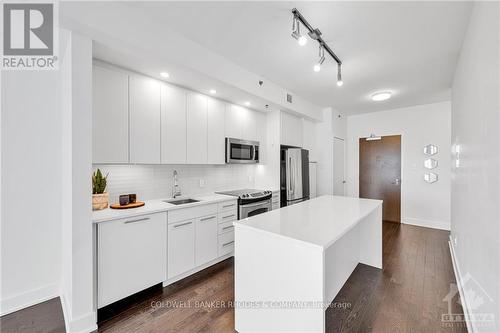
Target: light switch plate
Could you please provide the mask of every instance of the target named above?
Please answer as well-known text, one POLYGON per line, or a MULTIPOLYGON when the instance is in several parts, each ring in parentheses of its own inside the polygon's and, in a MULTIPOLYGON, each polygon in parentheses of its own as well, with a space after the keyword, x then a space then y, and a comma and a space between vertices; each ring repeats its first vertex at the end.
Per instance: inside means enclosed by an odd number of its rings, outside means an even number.
POLYGON ((200 179, 199 182, 199 187, 201 188, 205 187, 206 183, 205 179, 200 179))

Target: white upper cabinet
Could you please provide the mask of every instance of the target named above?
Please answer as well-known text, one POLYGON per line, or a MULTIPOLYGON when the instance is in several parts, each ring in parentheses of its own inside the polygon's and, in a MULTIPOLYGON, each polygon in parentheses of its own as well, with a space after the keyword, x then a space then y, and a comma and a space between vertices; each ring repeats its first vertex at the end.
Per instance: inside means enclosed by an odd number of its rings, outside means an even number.
POLYGON ((246 109, 240 106, 234 105, 227 105, 225 116, 226 121, 225 132, 225 136, 232 138, 243 139, 243 131, 245 125, 245 121, 246 109))
POLYGON ((207 160, 208 164, 225 164, 225 115, 226 103, 209 97, 208 102, 207 125, 208 130, 207 135, 207 160))
POLYGON ((93 72, 93 163, 129 163, 128 116, 128 75, 122 72, 94 65, 93 72))
POLYGON ((255 112, 256 117, 257 133, 257 140, 255 141, 259 141, 260 145, 259 155, 259 162, 262 163, 266 163, 267 159, 266 153, 267 149, 266 145, 267 131, 267 117, 266 113, 259 112, 255 112))
POLYGON ((187 98, 187 163, 192 164, 207 164, 207 102, 208 98, 206 96, 196 93, 188 93, 187 98))
POLYGON ((141 76, 130 76, 129 82, 130 116, 130 163, 155 164, 160 164, 160 144, 161 140, 160 133, 160 125, 161 83, 156 80, 141 76))
POLYGON ((281 144, 286 145, 298 147, 302 147, 302 132, 303 134, 302 125, 302 118, 298 117, 285 112, 281 112, 281 144))
POLYGON ((185 90, 170 85, 162 84, 161 89, 161 164, 185 164, 187 160, 186 153, 186 147, 187 135, 186 130, 187 126, 186 121, 186 103, 187 95, 185 90))
POLYGON ((303 143, 302 147, 305 149, 309 150, 309 160, 311 161, 315 161, 317 160, 316 151, 315 127, 315 123, 312 121, 305 119, 303 119, 303 143))
POLYGON ((243 136, 242 138, 246 140, 257 141, 258 141, 257 120, 258 122, 258 112, 252 110, 246 109, 244 109, 244 117, 243 136))

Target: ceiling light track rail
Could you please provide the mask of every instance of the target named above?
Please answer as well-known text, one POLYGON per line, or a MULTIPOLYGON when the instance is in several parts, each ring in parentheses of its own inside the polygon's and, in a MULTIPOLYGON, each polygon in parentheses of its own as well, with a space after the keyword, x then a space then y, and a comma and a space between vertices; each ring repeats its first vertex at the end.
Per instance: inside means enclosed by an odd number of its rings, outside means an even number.
POLYGON ((303 25, 303 26, 307 28, 309 32, 308 35, 313 39, 317 41, 320 45, 337 63, 340 67, 342 65, 342 61, 340 59, 322 38, 321 36, 322 32, 318 29, 314 29, 304 17, 297 8, 293 8, 292 13, 296 19, 298 19, 303 25))

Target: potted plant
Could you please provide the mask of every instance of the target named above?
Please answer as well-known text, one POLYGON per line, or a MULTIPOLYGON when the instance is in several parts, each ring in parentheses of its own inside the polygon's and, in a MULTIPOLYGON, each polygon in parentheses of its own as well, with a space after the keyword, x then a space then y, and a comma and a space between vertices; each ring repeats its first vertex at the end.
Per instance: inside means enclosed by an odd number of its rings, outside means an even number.
POLYGON ((99 169, 92 174, 92 183, 93 189, 92 202, 92 206, 93 210, 99 210, 104 209, 108 207, 109 199, 109 193, 105 192, 107 184, 107 179, 108 173, 104 177, 99 169))

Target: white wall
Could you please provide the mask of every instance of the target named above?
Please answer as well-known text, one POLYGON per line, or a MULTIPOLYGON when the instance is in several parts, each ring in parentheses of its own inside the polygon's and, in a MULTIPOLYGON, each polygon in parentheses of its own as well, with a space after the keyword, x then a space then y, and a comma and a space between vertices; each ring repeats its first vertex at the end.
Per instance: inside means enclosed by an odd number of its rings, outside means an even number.
POLYGON ((458 169, 453 162, 451 196, 451 231, 456 262, 462 279, 468 275, 475 280, 464 286, 468 291, 465 303, 473 313, 491 313, 495 315, 496 326, 491 327, 479 322, 474 323, 476 332, 500 332, 500 217, 499 210, 500 196, 499 192, 500 184, 500 139, 500 4, 496 2, 476 2, 474 7, 455 74, 452 90, 452 142, 461 148, 458 169), (473 308, 473 296, 481 297, 482 301, 473 308))
POLYGON ((1 158, 2 162, 1 173, 1 214, 1 313, 3 314, 55 297, 59 294, 59 283, 61 271, 61 191, 62 187, 61 172, 62 158, 60 100, 59 94, 60 80, 59 71, 3 71, 1 75, 2 100, 1 109, 1 158))
POLYGON ((331 108, 325 108, 323 111, 323 121, 316 124, 316 130, 317 162, 317 195, 334 195, 334 160, 333 142, 334 136, 345 140, 346 128, 346 120, 338 111, 331 108))
POLYGON ((197 195, 211 193, 215 191, 219 191, 243 188, 253 188, 255 185, 255 169, 259 166, 255 165, 94 165, 94 169, 99 168, 104 174, 109 173, 107 190, 109 193, 111 202, 118 202, 119 194, 137 193, 139 200, 146 200, 164 198, 170 198, 172 193, 172 182, 173 170, 178 170, 178 180, 183 195, 197 195), (200 188, 200 180, 205 182, 204 186, 200 188))
POLYGON ((401 180, 401 215, 402 223, 412 224, 436 228, 449 229, 450 221, 450 163, 451 135, 450 102, 438 103, 352 116, 347 118, 347 195, 359 197, 359 138, 368 136, 372 133, 380 136, 391 135, 401 135, 401 180), (428 144, 433 144, 437 146, 439 151, 434 157, 440 164, 433 171, 439 175, 439 181, 430 185, 422 179, 426 169, 422 166, 424 160, 423 147, 428 144))
POLYGON ((63 237, 61 250, 63 254, 62 263, 61 296, 68 332, 88 332, 97 329, 96 322, 96 316, 93 305, 94 286, 93 275, 93 247, 91 215, 91 186, 90 177, 92 168, 92 40, 71 32, 64 30, 60 33, 64 41, 64 52, 61 66, 62 88, 61 110, 64 129, 61 140, 64 144, 62 161, 64 182, 63 190, 64 196, 64 204, 61 208, 63 217, 62 226, 63 237))

